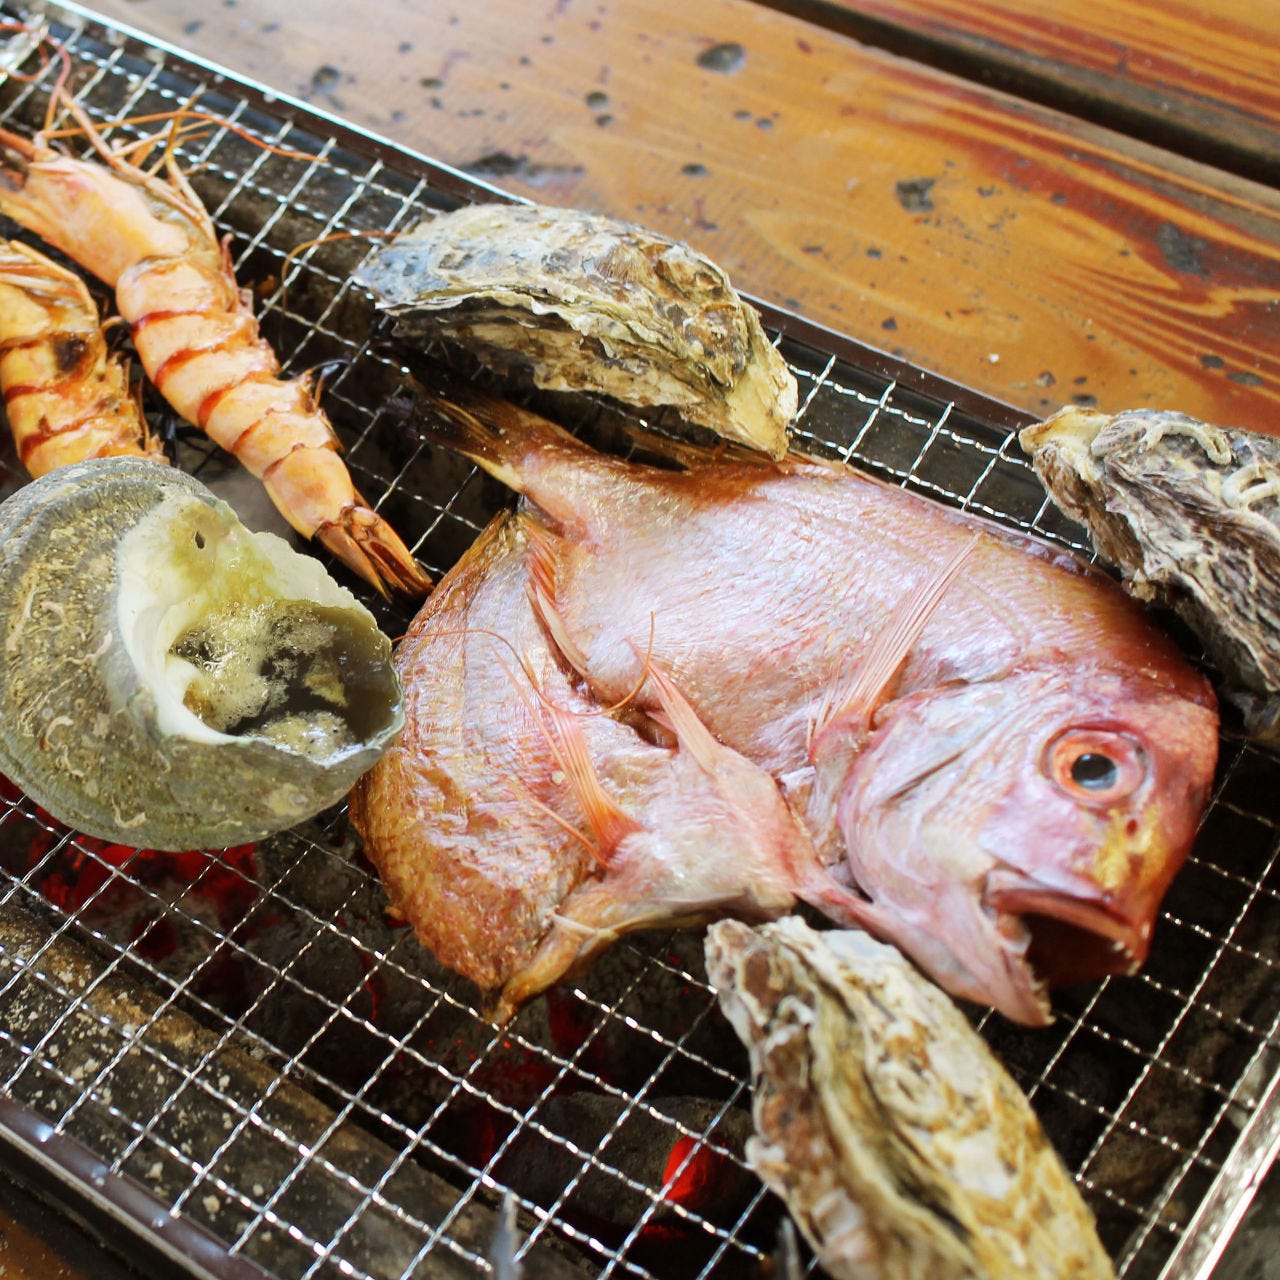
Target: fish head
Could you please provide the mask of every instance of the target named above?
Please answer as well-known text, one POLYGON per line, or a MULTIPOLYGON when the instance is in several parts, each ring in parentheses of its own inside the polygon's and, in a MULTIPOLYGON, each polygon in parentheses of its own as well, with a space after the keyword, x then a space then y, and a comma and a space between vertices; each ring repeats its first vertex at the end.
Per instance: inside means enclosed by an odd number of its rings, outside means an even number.
POLYGON ((1146 959, 1160 901, 1190 849, 1211 789, 1218 744, 1216 704, 1208 684, 1187 668, 1173 680, 1126 672, 1022 672, 995 681, 915 693, 884 708, 866 749, 855 760, 840 799, 838 817, 853 878, 887 935, 953 994, 994 1006, 1016 1021, 1038 1026, 1050 1020, 1048 988, 1137 970, 1146 959))

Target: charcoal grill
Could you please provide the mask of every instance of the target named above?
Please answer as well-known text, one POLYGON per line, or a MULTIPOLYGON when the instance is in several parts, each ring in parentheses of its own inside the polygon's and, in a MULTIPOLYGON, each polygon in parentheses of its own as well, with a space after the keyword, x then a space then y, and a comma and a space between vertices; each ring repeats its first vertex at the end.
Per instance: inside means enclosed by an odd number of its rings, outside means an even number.
MULTIPOLYGON (((620 945, 585 976, 536 1001, 500 1032, 478 1017, 473 993, 386 919, 384 899, 340 808, 256 847, 177 855, 120 848, 65 830, 11 786, 0 792, 0 1154, 8 1166, 156 1265, 201 1277, 386 1280, 414 1277, 754 1277, 795 1269, 775 1262, 784 1214, 741 1159, 750 1108, 745 1055, 717 1011, 695 933, 645 935, 620 945)), ((982 1031, 1027 1091, 1098 1219, 1102 1237, 1126 1280, 1205 1277, 1271 1159, 1279 1127, 1277 1028, 1280 1013, 1276 758, 1228 735, 1211 808, 1191 861, 1169 895, 1145 973, 1062 994, 1054 1026, 1034 1032, 975 1014, 982 1031)), ((476 182, 67 6, 48 5, 6 17, 44 17, 76 62, 78 99, 98 122, 173 110, 192 100, 221 121, 183 139, 179 155, 220 229, 230 233, 238 278, 256 291, 265 331, 292 370, 315 369, 359 488, 403 531, 434 575, 443 574, 506 498, 493 484, 416 432, 406 367, 350 273, 371 247, 365 233, 405 228, 423 211, 498 194, 476 182)), ((1086 553, 1082 532, 1055 513, 1015 442, 1020 415, 785 314, 761 308, 802 389, 796 444, 1086 553)), ((276 520, 238 468, 185 429, 172 430, 177 458, 261 528, 276 520)), ((33 57, 0 87, 0 113, 12 129, 38 127, 56 70, 33 57)), ((611 409, 556 406, 584 431, 607 429, 611 409)), ((25 481, 7 441, 0 451, 0 496, 25 481)), ((400 634, 409 615, 369 597, 388 634, 400 634)))

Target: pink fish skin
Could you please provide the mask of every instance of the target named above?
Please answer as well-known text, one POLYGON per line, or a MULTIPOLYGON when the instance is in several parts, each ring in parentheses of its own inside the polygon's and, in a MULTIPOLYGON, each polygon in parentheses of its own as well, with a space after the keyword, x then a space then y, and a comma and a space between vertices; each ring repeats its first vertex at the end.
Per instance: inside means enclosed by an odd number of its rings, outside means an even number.
MULTIPOLYGON (((405 691, 406 727, 400 739, 350 794, 350 815, 398 913, 437 957, 491 994, 490 1016, 504 1022, 520 1005, 630 930, 691 923, 722 912, 762 921, 794 909, 798 887, 829 880, 805 827, 793 817, 771 775, 708 735, 675 688, 655 673, 659 709, 672 743, 650 740, 597 704, 562 665, 528 597, 524 521, 511 515, 497 517, 436 589, 397 648, 395 662, 405 691)), ((825 890, 837 898, 846 892, 832 882, 825 890)))
POLYGON ((1160 899, 1189 850, 1212 783, 1219 738, 1212 687, 1113 582, 1059 549, 828 463, 806 459, 719 461, 679 471, 599 455, 543 419, 472 389, 435 404, 430 426, 443 438, 521 494, 546 531, 531 541, 530 570, 540 613, 562 653, 606 704, 640 687, 638 705, 654 708, 645 660, 669 674, 714 736, 777 778, 834 876, 857 894, 833 895, 817 880, 805 896, 839 923, 860 925, 897 944, 948 990, 1033 1025, 1050 1019, 1046 986, 1135 970, 1145 960, 1160 899))

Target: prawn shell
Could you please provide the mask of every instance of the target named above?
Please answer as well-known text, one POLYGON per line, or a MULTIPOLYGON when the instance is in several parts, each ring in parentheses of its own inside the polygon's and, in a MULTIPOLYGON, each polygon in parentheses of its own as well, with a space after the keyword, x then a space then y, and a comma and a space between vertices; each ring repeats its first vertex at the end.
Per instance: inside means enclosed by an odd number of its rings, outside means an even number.
POLYGON ((272 534, 250 533, 227 505, 192 477, 152 461, 111 457, 61 467, 20 490, 0 507, 0 770, 57 819, 90 835, 137 847, 177 850, 250 842, 293 825, 336 803, 393 742, 403 725, 402 694, 391 661, 391 646, 368 610, 311 559, 272 534))

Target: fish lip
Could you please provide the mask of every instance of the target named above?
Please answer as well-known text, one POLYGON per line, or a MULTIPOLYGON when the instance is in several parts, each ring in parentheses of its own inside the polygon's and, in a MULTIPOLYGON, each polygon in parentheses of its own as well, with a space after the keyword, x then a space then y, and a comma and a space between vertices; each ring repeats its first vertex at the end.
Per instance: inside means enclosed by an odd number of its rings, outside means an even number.
POLYGON ((1033 976, 1049 988, 1116 975, 1133 975, 1141 967, 1148 953, 1151 930, 1150 920, 1136 920, 1120 914, 1103 903, 1047 886, 1011 872, 997 880, 993 872, 984 895, 984 904, 999 914, 1017 918, 1030 935, 1025 961, 1033 976))

